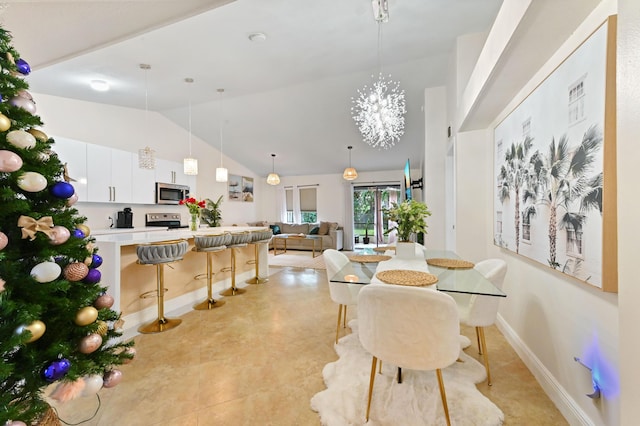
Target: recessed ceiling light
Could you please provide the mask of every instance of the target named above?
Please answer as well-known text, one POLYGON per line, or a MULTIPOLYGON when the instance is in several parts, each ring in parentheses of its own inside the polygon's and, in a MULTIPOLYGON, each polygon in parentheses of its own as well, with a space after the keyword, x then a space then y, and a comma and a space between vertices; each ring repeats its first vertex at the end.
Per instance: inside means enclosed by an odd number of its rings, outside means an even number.
POLYGON ((266 34, 258 32, 257 33, 253 33, 248 36, 249 40, 253 42, 262 42, 266 40, 267 38, 266 34))
POLYGON ((93 90, 97 91, 104 92, 109 90, 110 86, 108 82, 103 80, 93 80, 90 82, 90 86, 93 90))

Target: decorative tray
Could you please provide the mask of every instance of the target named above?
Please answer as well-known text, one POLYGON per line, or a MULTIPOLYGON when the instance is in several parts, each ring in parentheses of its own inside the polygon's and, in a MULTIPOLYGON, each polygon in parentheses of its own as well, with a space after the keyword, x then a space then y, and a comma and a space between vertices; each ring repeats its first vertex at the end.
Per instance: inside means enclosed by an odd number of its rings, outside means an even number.
POLYGON ((388 260, 391 259, 391 256, 385 255, 354 255, 349 257, 350 261, 354 262, 363 263, 375 263, 388 260))
POLYGON ((422 271, 404 270, 387 270, 376 273, 376 277, 387 284, 392 284, 408 286, 425 286, 435 284, 438 280, 437 276, 422 271))
POLYGON ((438 258, 431 258, 426 260, 427 264, 429 265, 451 269, 469 269, 474 267, 474 263, 467 261, 458 259, 438 258))
POLYGON ((387 251, 388 250, 395 250, 395 246, 382 246, 378 247, 374 247, 372 250, 376 252, 380 252, 383 253, 387 251))

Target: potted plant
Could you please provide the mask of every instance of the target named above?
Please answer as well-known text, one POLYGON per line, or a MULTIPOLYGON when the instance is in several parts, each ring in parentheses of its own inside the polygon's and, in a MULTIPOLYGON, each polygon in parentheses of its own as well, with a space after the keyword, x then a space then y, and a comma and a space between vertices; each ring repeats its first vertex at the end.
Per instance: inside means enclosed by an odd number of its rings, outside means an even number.
POLYGON ((368 235, 368 228, 370 224, 370 223, 368 220, 365 225, 365 235, 363 238, 363 243, 365 244, 369 244, 370 240, 369 236, 368 235))
POLYGON ((415 200, 406 200, 401 203, 392 203, 392 208, 382 209, 388 216, 389 220, 395 222, 397 225, 389 229, 387 233, 397 229, 398 237, 398 242, 396 246, 396 255, 403 257, 412 257, 415 250, 414 243, 411 243, 409 248, 401 248, 402 243, 411 242, 411 236, 415 234, 422 233, 427 234, 427 229, 426 218, 430 216, 431 214, 426 205, 415 200), (409 256, 408 250, 412 251, 409 256))
POLYGON ((206 205, 201 211, 200 215, 203 222, 212 227, 217 227, 221 225, 221 208, 220 206, 223 198, 222 194, 215 203, 210 199, 206 199, 206 205))

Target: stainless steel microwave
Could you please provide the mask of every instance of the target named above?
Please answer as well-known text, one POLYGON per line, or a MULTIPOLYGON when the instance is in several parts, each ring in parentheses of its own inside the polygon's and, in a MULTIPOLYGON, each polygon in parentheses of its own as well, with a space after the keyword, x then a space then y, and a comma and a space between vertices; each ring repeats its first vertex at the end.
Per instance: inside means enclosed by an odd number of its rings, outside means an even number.
POLYGON ((167 183, 156 182, 156 204, 172 204, 177 205, 182 200, 189 197, 189 186, 167 183))

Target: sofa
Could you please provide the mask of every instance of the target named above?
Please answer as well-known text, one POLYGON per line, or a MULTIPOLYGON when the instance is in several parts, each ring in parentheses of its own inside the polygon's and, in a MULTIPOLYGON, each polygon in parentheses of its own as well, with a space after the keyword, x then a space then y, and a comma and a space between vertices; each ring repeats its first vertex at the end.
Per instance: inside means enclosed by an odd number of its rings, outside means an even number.
MULTIPOLYGON (((313 234, 322 237, 322 250, 328 249, 343 250, 343 229, 338 223, 334 222, 304 223, 297 224, 278 222, 269 223, 265 222, 253 222, 247 224, 250 226, 267 226, 272 229, 274 236, 287 234, 292 235, 306 235, 313 234)), ((313 245, 308 241, 300 239, 291 238, 287 240, 287 250, 312 250, 313 245)), ((283 242, 278 242, 278 248, 284 247, 283 242)), ((268 248, 273 249, 273 238, 268 248)), ((315 248, 318 249, 318 243, 315 248)))

